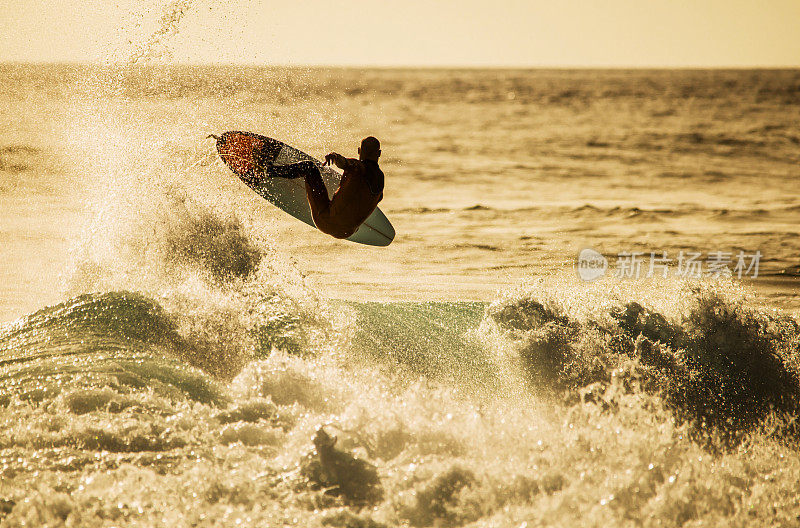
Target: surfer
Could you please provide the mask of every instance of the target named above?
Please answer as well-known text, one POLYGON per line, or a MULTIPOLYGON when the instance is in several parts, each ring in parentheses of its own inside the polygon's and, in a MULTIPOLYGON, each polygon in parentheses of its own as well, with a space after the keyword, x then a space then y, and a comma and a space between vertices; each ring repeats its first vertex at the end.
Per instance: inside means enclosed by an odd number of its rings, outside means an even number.
POLYGON ((289 178, 305 178, 306 192, 314 223, 319 230, 336 238, 347 238, 354 234, 358 228, 373 212, 383 197, 384 175, 378 164, 381 152, 379 140, 371 136, 363 139, 358 149, 359 159, 347 158, 333 151, 325 156, 324 166, 335 165, 344 171, 338 189, 330 199, 319 169, 311 160, 280 166, 272 165, 267 173, 271 176, 289 178))

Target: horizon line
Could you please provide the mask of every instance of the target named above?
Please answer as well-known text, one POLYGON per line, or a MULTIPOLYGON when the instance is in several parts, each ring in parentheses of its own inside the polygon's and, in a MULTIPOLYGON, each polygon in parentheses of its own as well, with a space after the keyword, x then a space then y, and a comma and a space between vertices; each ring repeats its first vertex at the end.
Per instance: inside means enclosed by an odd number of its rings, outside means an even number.
POLYGON ((0 65, 48 66, 48 65, 114 67, 157 66, 164 67, 175 66, 198 67, 287 68, 330 69, 403 69, 504 70, 799 70, 800 65, 665 65, 618 65, 612 64, 592 65, 502 64, 412 64, 406 63, 390 64, 368 63, 361 64, 349 63, 274 63, 210 61, 206 62, 178 61, 167 62, 151 61, 137 62, 133 63, 71 60, 0 60, 0 65))

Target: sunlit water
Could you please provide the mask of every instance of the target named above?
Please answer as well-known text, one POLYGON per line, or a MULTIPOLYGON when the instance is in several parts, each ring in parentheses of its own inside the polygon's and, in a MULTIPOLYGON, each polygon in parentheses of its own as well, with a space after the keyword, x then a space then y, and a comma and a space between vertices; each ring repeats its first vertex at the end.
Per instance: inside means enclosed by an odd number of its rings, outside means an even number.
POLYGON ((4 66, 0 81, 0 213, 1 271, 0 326, 0 522, 4 525, 151 526, 792 526, 800 523, 798 438, 800 334, 795 312, 800 197, 797 193, 800 77, 796 71, 507 71, 242 69, 137 66, 124 68, 4 66), (334 149, 350 156, 367 133, 382 138, 387 187, 382 207, 399 232, 394 244, 383 250, 335 241, 284 215, 248 190, 220 164, 206 135, 232 129, 250 130, 276 137, 318 156, 334 149), (579 249, 593 247, 612 259, 623 251, 762 252, 759 292, 734 281, 659 279, 579 281, 572 266, 579 249))

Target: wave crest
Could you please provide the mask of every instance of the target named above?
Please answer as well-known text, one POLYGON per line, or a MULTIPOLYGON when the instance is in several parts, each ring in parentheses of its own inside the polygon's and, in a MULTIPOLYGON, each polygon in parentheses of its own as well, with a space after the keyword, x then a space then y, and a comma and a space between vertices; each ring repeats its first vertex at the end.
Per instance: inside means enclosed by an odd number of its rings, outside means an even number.
POLYGON ((567 403, 600 402, 605 408, 614 407, 616 394, 640 391, 656 396, 671 410, 677 420, 690 426, 693 437, 708 445, 732 446, 777 416, 780 425, 773 425, 773 433, 786 440, 800 441, 800 430, 794 423, 800 416, 800 371, 798 365, 800 326, 791 317, 760 312, 714 287, 694 287, 685 292, 686 309, 675 314, 662 313, 637 301, 621 302, 582 319, 567 314, 567 309, 552 298, 541 301, 529 295, 494 303, 487 311, 488 318, 513 342, 517 360, 534 390, 543 390, 560 395, 567 403))

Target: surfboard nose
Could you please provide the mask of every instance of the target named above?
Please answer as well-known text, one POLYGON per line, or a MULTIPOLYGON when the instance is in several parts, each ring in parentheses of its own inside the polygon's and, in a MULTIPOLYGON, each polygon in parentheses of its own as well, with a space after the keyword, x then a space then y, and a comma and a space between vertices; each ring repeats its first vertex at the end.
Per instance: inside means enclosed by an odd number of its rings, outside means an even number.
POLYGON ((238 177, 249 180, 259 177, 262 170, 261 153, 264 148, 266 138, 250 133, 235 131, 227 131, 218 136, 211 135, 216 139, 217 151, 223 161, 238 177))

